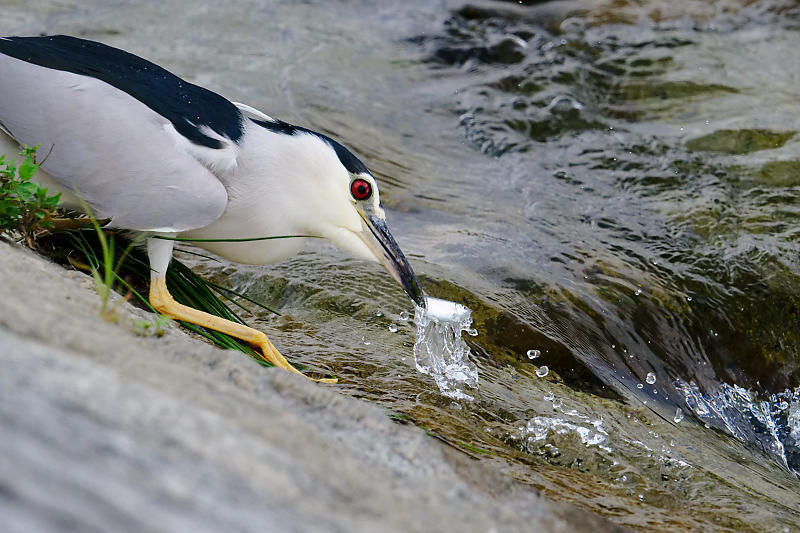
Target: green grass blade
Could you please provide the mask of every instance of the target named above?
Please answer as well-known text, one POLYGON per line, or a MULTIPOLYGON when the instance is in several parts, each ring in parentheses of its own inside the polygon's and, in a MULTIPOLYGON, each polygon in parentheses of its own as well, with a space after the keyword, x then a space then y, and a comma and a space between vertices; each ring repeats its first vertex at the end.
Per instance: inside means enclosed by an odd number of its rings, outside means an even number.
POLYGON ((246 238, 228 238, 206 239, 194 238, 172 237, 157 235, 150 236, 157 239, 168 240, 183 242, 245 242, 269 240, 297 238, 323 238, 319 236, 309 235, 296 235, 274 236, 270 236, 246 238))
MULTIPOLYGON (((149 286, 151 269, 144 248, 120 235, 106 237, 105 232, 97 225, 93 228, 64 231, 51 237, 57 247, 58 243, 81 254, 93 272, 105 274, 109 272, 114 285, 136 296, 149 309, 155 313, 148 299, 135 288, 149 286), (126 246, 114 246, 124 242, 126 246), (108 271, 108 264, 113 265, 108 271)), ((267 306, 236 292, 203 279, 174 257, 166 274, 168 289, 177 302, 222 318, 247 325, 243 318, 221 299, 215 291, 228 292, 269 310, 267 306)), ((180 321, 182 325, 224 348, 237 350, 250 356, 263 366, 271 366, 250 346, 228 335, 192 324, 180 321)), ((223 294, 222 296, 247 311, 245 307, 223 294)))

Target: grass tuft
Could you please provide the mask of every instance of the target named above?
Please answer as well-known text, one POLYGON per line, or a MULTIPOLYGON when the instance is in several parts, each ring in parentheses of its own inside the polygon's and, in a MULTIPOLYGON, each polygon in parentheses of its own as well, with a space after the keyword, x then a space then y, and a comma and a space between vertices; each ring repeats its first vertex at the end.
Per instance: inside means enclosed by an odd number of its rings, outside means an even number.
MULTIPOLYGON (((155 313, 146 296, 150 278, 150 267, 145 248, 137 241, 119 232, 103 229, 99 227, 76 229, 56 233, 40 239, 43 249, 56 259, 67 262, 79 269, 103 273, 102 283, 127 298, 134 297, 145 307, 155 313)), ((166 275, 167 288, 177 302, 225 319, 246 325, 245 320, 232 308, 233 304, 246 312, 251 312, 229 295, 237 296, 273 313, 278 313, 262 303, 234 291, 205 280, 177 259, 173 258, 166 275)), ((247 344, 226 334, 181 321, 182 325, 223 348, 237 350, 250 356, 263 366, 273 366, 247 344)), ((160 314, 152 331, 163 328, 163 318, 160 314)), ((144 333, 150 328, 141 328, 144 333)))

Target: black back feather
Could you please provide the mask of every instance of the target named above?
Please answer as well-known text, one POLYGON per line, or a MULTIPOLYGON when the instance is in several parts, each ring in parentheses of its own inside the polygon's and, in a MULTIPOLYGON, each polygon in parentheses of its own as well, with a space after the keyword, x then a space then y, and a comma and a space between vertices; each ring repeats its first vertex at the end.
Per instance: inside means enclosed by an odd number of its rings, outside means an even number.
MULTIPOLYGON (((44 67, 96 78, 130 95, 171 122, 177 131, 193 143, 211 148, 222 148, 220 141, 204 134, 200 128, 205 126, 237 143, 243 135, 243 116, 236 106, 222 96, 184 80, 155 64, 130 53, 98 42, 62 35, 39 37, 10 37, 0 39, 0 53, 44 67)), ((323 134, 281 121, 274 122, 251 119, 255 123, 271 131, 287 135, 294 135, 301 132, 315 135, 327 142, 334 150, 344 167, 353 174, 369 173, 367 167, 351 152, 340 143, 323 134)))
POLYGON ((223 148, 220 141, 202 133, 201 126, 205 126, 235 142, 239 141, 243 133, 243 116, 233 104, 218 94, 187 82, 155 64, 130 53, 96 42, 68 36, 59 35, 43 37, 11 37, 0 40, 0 53, 44 67, 96 78, 130 95, 171 122, 177 131, 195 144, 213 148, 223 148))

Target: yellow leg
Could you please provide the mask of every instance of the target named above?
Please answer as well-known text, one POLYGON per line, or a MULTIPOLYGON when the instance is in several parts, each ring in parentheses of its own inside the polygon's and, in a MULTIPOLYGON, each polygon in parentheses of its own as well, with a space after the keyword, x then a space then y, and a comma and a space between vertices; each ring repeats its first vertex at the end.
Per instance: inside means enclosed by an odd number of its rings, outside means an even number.
MULTIPOLYGON (((157 311, 170 317, 221 332, 241 340, 261 351, 264 359, 276 366, 297 374, 304 375, 290 364, 274 346, 264 333, 244 325, 227 320, 181 304, 175 301, 167 288, 165 278, 161 276, 152 276, 149 298, 151 304, 157 311)), ((337 383, 336 378, 330 379, 320 379, 315 381, 327 383, 337 383)))

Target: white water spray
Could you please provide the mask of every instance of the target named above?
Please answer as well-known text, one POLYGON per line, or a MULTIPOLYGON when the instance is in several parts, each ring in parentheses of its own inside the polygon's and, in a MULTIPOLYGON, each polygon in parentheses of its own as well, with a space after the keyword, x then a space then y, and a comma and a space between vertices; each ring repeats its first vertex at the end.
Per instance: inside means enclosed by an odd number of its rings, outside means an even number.
POLYGON ((477 389, 478 383, 477 367, 468 359, 470 349, 461 337, 462 332, 471 332, 471 310, 460 304, 444 300, 426 297, 426 309, 416 307, 414 321, 417 327, 414 349, 414 356, 417 370, 424 374, 432 376, 443 395, 458 400, 474 400, 462 390, 466 386, 477 389))

